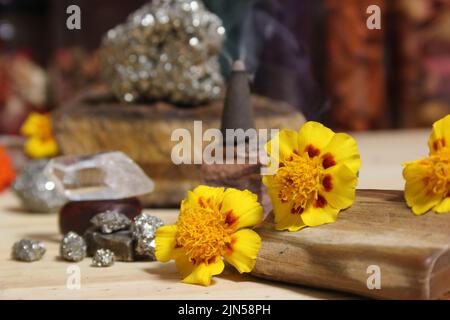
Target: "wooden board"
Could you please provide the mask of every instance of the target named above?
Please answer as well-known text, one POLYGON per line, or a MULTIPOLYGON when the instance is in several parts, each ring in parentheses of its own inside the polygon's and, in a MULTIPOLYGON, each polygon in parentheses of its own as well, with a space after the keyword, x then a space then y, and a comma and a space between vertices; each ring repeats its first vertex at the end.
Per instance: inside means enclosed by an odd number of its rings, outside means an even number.
POLYGON ((450 214, 437 214, 431 213, 421 216, 416 216, 405 206, 402 191, 384 191, 362 190, 357 192, 356 202, 351 208, 341 213, 337 222, 313 228, 306 228, 299 232, 278 232, 273 229, 273 224, 269 222, 257 229, 263 240, 253 275, 280 281, 355 293, 370 297, 400 299, 433 299, 441 297, 450 290, 450 214), (367 284, 369 266, 378 266, 380 270, 381 288, 369 290, 367 284))

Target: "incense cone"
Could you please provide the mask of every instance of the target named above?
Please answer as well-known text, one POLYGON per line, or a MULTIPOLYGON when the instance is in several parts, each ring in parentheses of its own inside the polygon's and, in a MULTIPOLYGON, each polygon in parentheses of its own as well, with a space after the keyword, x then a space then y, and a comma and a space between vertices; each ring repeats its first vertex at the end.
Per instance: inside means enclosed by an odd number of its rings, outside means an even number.
MULTIPOLYGON (((223 136, 226 137, 226 129, 241 129, 245 130, 255 128, 253 111, 251 105, 251 96, 249 82, 249 77, 245 69, 245 65, 242 61, 238 60, 233 65, 232 73, 230 77, 226 94, 224 107, 222 112, 221 129, 223 136)), ((236 141, 237 144, 243 141, 236 141)))
POLYGON ((203 164, 201 169, 202 179, 205 184, 218 187, 230 187, 242 190, 248 190, 254 193, 258 196, 258 200, 263 204, 266 213, 270 211, 271 207, 269 198, 263 190, 262 179, 260 172, 261 164, 257 161, 250 161, 252 157, 257 157, 257 151, 249 153, 249 139, 237 139, 234 141, 227 141, 226 136, 226 130, 231 129, 235 130, 240 129, 246 130, 255 128, 253 112, 251 105, 251 96, 249 84, 249 78, 242 61, 236 61, 233 66, 226 94, 224 107, 222 113, 222 117, 221 130, 224 138, 223 143, 224 147, 223 154, 224 164, 203 164), (225 163, 226 148, 233 148, 234 162, 230 164, 225 163), (237 164, 237 159, 244 160, 242 164, 237 164), (246 151, 239 153, 239 149, 246 151))

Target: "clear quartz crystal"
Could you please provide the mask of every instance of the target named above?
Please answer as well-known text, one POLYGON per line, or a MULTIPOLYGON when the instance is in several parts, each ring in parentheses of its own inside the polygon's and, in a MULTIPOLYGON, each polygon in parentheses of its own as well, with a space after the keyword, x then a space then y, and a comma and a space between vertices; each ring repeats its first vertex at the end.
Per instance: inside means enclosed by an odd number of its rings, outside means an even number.
POLYGON ((47 176, 68 199, 74 201, 119 199, 133 197, 149 193, 153 191, 154 187, 154 183, 133 160, 121 152, 108 152, 85 156, 67 156, 55 158, 49 161, 44 171, 47 176))

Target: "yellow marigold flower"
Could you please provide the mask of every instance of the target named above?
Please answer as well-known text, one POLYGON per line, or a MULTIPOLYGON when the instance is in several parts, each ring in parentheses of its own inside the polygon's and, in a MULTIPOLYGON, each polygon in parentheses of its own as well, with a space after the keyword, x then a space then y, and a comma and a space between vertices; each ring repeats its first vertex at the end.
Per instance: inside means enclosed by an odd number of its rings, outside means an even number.
POLYGON ((188 192, 187 198, 182 201, 178 220, 175 225, 163 226, 157 229, 155 242, 156 246, 155 253, 158 261, 165 262, 175 259, 177 268, 181 274, 183 283, 199 284, 209 286, 212 276, 219 274, 224 270, 223 258, 237 269, 240 273, 249 272, 253 269, 261 244, 261 239, 255 231, 245 228, 257 225, 263 220, 263 207, 258 203, 256 195, 246 190, 242 191, 232 188, 228 189, 204 186, 199 186, 192 191, 188 192))
POLYGON ((429 139, 429 156, 423 159, 405 163, 404 165, 403 176, 406 181, 404 194, 407 204, 417 216, 432 210, 438 213, 450 212, 450 115, 447 116, 433 124, 432 133, 429 139))
POLYGON ((44 139, 36 137, 30 137, 25 143, 25 153, 29 156, 36 159, 40 159, 54 156, 58 154, 58 146, 56 142, 53 138, 48 139, 44 139))
POLYGON ((339 211, 353 205, 358 173, 361 163, 356 142, 351 136, 343 133, 336 133, 319 123, 311 121, 305 124, 298 132, 290 130, 283 130, 266 144, 266 150, 270 157, 271 161, 279 160, 279 168, 275 174, 264 176, 263 181, 267 188, 273 207, 276 229, 281 230, 297 231, 307 226, 317 226, 336 221, 339 211), (272 143, 278 144, 278 153, 272 152, 272 143))
POLYGON ((25 145, 25 153, 33 158, 42 158, 55 156, 58 152, 58 147, 56 141, 53 136, 51 120, 49 114, 43 114, 32 112, 27 118, 21 128, 21 134, 27 137, 29 137, 25 145))
POLYGON ((52 136, 52 129, 51 122, 50 118, 48 114, 42 114, 35 112, 31 112, 28 116, 21 128, 21 134, 28 137, 32 136, 39 137, 47 137, 52 136))

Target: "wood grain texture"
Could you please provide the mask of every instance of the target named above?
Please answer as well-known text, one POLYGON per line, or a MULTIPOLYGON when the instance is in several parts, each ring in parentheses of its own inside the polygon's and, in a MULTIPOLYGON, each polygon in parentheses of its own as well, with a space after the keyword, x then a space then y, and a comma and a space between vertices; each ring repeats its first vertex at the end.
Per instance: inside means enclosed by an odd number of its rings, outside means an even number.
POLYGON ((262 245, 253 274, 260 277, 311 286, 345 291, 376 298, 407 299, 433 299, 441 297, 450 290, 450 215, 429 213, 422 216, 416 216, 405 206, 402 191, 358 190, 355 203, 352 207, 341 213, 337 222, 313 228, 306 228, 299 232, 278 232, 273 229, 273 224, 269 222, 257 229, 263 240, 262 245), (369 290, 367 286, 367 268, 372 265, 379 266, 381 271, 381 289, 369 290))

